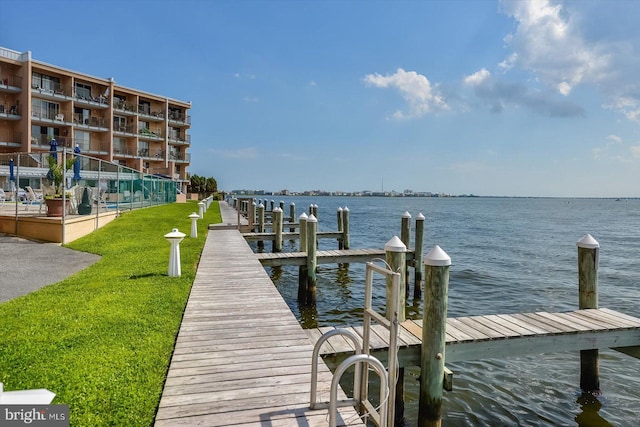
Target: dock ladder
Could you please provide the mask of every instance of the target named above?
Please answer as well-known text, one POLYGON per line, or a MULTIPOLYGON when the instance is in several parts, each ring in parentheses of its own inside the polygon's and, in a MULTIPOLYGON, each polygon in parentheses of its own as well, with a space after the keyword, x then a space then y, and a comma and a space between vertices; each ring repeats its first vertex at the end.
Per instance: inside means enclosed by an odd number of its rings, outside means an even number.
POLYGON ((392 426, 394 422, 395 410, 395 393, 398 371, 397 346, 399 325, 398 318, 400 298, 399 298, 401 274, 368 262, 366 268, 365 302, 363 328, 362 347, 357 335, 346 329, 336 329, 326 332, 316 343, 313 351, 310 402, 311 409, 329 408, 329 421, 330 427, 336 427, 336 416, 338 407, 351 406, 357 407, 361 414, 366 414, 380 427, 392 426), (341 335, 353 342, 356 353, 343 361, 336 369, 333 375, 329 402, 317 402, 317 366, 320 349, 322 345, 326 340, 335 335, 341 335), (391 319, 388 319, 374 311, 372 307, 372 290, 374 273, 378 273, 391 280, 392 291, 390 295, 391 319), (376 358, 369 354, 370 345, 371 325, 372 320, 382 325, 389 330, 388 369, 376 358), (357 364, 354 376, 354 398, 337 401, 337 391, 341 375, 353 364, 357 364), (379 412, 368 399, 368 381, 369 367, 373 368, 381 378, 379 412))

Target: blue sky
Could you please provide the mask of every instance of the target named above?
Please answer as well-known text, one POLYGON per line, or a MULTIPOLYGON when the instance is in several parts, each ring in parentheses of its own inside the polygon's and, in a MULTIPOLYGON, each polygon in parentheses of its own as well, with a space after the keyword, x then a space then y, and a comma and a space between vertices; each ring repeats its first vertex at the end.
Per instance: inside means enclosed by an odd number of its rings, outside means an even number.
POLYGON ((446 1, 144 1, 0 0, 0 46, 20 51, 30 50, 34 59, 101 77, 114 77, 118 84, 192 102, 192 173, 216 178, 221 189, 310 190, 349 191, 406 190, 501 196, 640 196, 640 2, 631 0, 517 1, 462 0, 446 1))

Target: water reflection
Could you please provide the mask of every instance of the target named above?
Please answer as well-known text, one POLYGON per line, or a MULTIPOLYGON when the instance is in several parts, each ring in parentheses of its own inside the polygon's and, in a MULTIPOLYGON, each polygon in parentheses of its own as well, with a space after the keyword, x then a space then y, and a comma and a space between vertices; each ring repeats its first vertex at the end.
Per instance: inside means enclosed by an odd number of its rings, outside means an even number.
POLYGON ((613 425, 602 417, 599 413, 599 411, 602 407, 602 403, 599 401, 598 396, 591 393, 582 393, 576 401, 580 406, 582 412, 575 417, 578 427, 613 427, 613 425))

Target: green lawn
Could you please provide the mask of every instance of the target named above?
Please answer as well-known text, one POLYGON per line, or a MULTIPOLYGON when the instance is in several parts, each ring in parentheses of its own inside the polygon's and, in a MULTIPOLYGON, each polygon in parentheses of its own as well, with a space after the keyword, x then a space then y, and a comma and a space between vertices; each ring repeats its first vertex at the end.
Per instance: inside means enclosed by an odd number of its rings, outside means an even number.
POLYGON ((221 221, 218 205, 215 201, 198 224, 198 239, 189 238, 191 222, 187 215, 199 209, 195 201, 143 209, 129 212, 89 235, 69 244, 69 248, 101 255, 102 259, 92 266, 60 282, 28 295, 0 304, 0 382, 4 382, 6 390, 46 388, 56 393, 54 404, 69 404, 71 426, 148 426, 153 424, 175 340, 205 240, 208 224, 221 221), (187 235, 180 245, 182 276, 178 278, 167 276, 170 245, 163 236, 176 227, 187 235))

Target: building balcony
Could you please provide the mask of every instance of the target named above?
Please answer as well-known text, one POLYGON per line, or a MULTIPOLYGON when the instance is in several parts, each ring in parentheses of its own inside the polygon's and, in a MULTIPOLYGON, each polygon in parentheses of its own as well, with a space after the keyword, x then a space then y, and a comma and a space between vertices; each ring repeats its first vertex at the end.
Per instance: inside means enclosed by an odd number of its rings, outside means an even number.
POLYGON ((190 161, 190 153, 176 153, 170 152, 169 155, 169 160, 182 163, 186 162, 189 163, 190 161))
POLYGON ((95 116, 84 117, 80 114, 74 114, 74 118, 73 121, 76 128, 94 130, 105 131, 109 130, 108 120, 104 118, 95 116))
POLYGON ((0 104, 0 119, 13 120, 21 120, 21 114, 19 106, 15 105, 7 106, 0 104))
POLYGON ((94 97, 89 94, 80 93, 76 92, 74 95, 75 104, 79 105, 83 105, 90 106, 96 108, 101 108, 105 109, 109 107, 109 100, 106 96, 101 95, 94 97))
POLYGON ((114 102, 114 110, 122 114, 129 115, 136 115, 137 107, 135 104, 129 102, 123 101, 116 99, 114 102))
POLYGON ((169 112, 169 122, 174 125, 183 126, 190 126, 191 122, 191 117, 188 115, 180 113, 173 112, 169 112))
POLYGON ((4 131, 0 133, 0 147, 10 147, 14 148, 21 147, 21 138, 22 134, 18 132, 4 131))
POLYGON ((187 135, 186 138, 183 136, 172 134, 170 134, 169 139, 169 143, 172 145, 190 145, 191 143, 191 135, 187 135))
POLYGON ((141 139, 158 140, 162 140, 165 138, 160 130, 153 131, 147 128, 144 128, 139 130, 139 138, 141 139))
POLYGON ((22 77, 14 75, 2 75, 0 78, 0 92, 11 93, 18 93, 22 92, 21 86, 22 84, 22 77))
POLYGON ((31 112, 32 121, 36 122, 55 123, 62 125, 69 123, 65 121, 66 115, 62 112, 57 113, 52 111, 47 110, 33 109, 31 112))
POLYGON ((44 99, 55 100, 59 101, 63 100, 65 101, 74 99, 72 97, 73 92, 72 87, 68 86, 64 86, 59 84, 52 84, 47 87, 41 87, 32 83, 32 88, 31 92, 34 97, 44 99))
POLYGON ((138 104, 138 112, 139 116, 148 119, 152 121, 158 121, 156 122, 164 121, 164 111, 158 109, 154 109, 146 104, 138 104))

